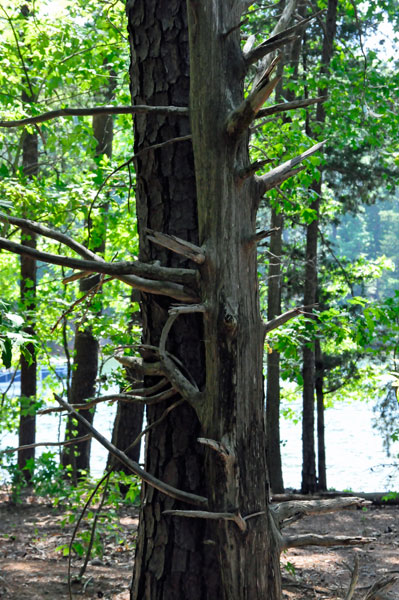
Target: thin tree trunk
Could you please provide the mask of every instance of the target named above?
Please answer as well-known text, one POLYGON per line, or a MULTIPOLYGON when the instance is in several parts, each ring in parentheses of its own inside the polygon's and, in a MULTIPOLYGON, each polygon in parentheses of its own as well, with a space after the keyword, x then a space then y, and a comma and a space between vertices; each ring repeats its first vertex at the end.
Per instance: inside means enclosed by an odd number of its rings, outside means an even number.
MULTIPOLYGON (((19 426, 19 446, 35 444, 36 435, 36 419, 34 406, 36 401, 37 385, 37 368, 36 349, 34 343, 29 343, 26 347, 26 352, 21 353, 20 361, 21 379, 21 392, 19 426)), ((35 332, 36 290, 36 261, 26 256, 21 256, 20 267, 20 295, 23 311, 28 315, 26 320, 27 324, 24 328, 25 332, 33 336, 35 332)), ((31 448, 18 451, 18 465, 23 471, 26 482, 31 480, 32 471, 25 469, 26 463, 35 457, 35 448, 31 448)), ((21 234, 21 243, 32 248, 36 248, 36 236, 26 232, 21 234)), ((35 160, 37 165, 37 155, 35 160)))
MULTIPOLYGON (((98 369, 99 342, 92 332, 91 326, 78 324, 75 329, 74 352, 74 359, 69 400, 70 404, 83 404, 86 399, 94 396, 96 391, 96 384, 98 369)), ((75 483, 79 477, 89 473, 90 469, 91 439, 75 445, 69 445, 65 447, 62 456, 62 463, 65 468, 72 467, 72 478, 75 483)), ((99 157, 105 154, 108 158, 112 158, 113 124, 113 119, 111 115, 95 115, 92 120, 93 134, 97 142, 95 156, 99 157)), ((66 439, 82 436, 87 432, 82 424, 69 416, 66 427, 66 439)), ((80 292, 86 293, 98 285, 101 278, 97 275, 78 280, 80 292)), ((105 98, 106 102, 111 101, 114 95, 115 83, 115 73, 110 69, 109 74, 109 86, 105 98)), ((101 240, 93 250, 99 253, 103 253, 105 249, 105 233, 101 240)), ((81 411, 88 422, 92 425, 95 411, 91 410, 81 411)), ((104 213, 107 213, 107 206, 104 206, 104 213)))
MULTIPOLYGON (((112 443, 118 448, 125 451, 137 438, 142 430, 144 411, 144 405, 140 403, 129 404, 119 401, 117 407, 114 423, 112 437, 112 443)), ((111 469, 115 471, 125 470, 125 467, 117 460, 113 454, 109 453, 107 461, 107 470, 111 469)), ((144 388, 144 381, 141 379, 137 381, 133 372, 126 368, 126 376, 133 389, 144 388)), ((135 446, 126 452, 127 456, 136 462, 139 462, 141 451, 141 439, 135 446)), ((139 294, 137 290, 132 289, 131 298, 131 303, 139 301, 139 294)), ((133 313, 130 325, 130 331, 132 324, 140 319, 134 318, 139 313, 133 313)))
MULTIPOLYGON (((35 344, 31 343, 26 346, 26 352, 21 353, 20 361, 21 369, 21 390, 19 428, 19 446, 35 444, 36 435, 36 418, 34 405, 36 401, 37 385, 37 360, 35 344)), ((35 332, 36 292, 36 283, 37 276, 36 261, 26 256, 20 256, 20 297, 22 309, 26 315, 26 326, 23 331, 33 336, 35 332)), ((39 168, 38 133, 23 132, 22 151, 22 167, 24 175, 30 179, 38 175, 39 168)), ((30 448, 18 451, 18 467, 23 470, 24 477, 28 483, 31 479, 32 471, 25 469, 26 462, 35 458, 35 448, 30 448)), ((23 83, 22 101, 26 104, 35 100, 34 93, 29 81, 24 78, 23 83)), ((36 248, 36 235, 30 232, 22 231, 21 236, 21 243, 32 248, 36 248)), ((30 8, 28 3, 21 10, 23 16, 28 19, 30 12, 30 8)))
MULTIPOLYGON (((274 350, 267 355, 267 382, 266 405, 266 425, 267 459, 271 488, 274 494, 284 492, 280 442, 280 354, 274 350)), ((282 275, 281 268, 283 216, 272 207, 271 228, 279 228, 271 237, 269 246, 270 254, 268 276, 268 309, 267 316, 269 321, 281 314, 281 279, 282 275)))
MULTIPOLYGON (((314 408, 315 366, 314 341, 309 341, 303 348, 303 402, 302 425, 302 482, 301 489, 303 493, 314 493, 317 488, 314 429, 315 425, 314 408)), ((314 221, 307 226, 306 237, 304 304, 306 306, 315 304, 317 291, 317 251, 318 229, 318 215, 314 221)), ((319 213, 319 196, 316 200, 312 202, 311 209, 319 213)))
MULTIPOLYGON (((302 493, 313 493, 317 487, 314 445, 314 398, 316 378, 315 367, 315 342, 310 342, 303 348, 303 425, 302 432, 303 454, 302 485, 302 493)), ((317 252, 320 204, 322 189, 322 175, 320 179, 312 185, 315 200, 311 203, 310 208, 315 211, 315 219, 307 226, 306 247, 306 263, 304 301, 305 305, 314 304, 317 296, 317 252)), ((327 74, 333 50, 333 45, 336 29, 337 0, 329 0, 328 5, 323 41, 321 74, 327 74)), ((323 125, 325 121, 325 112, 323 103, 317 104, 316 120, 323 125)), ((326 94, 326 88, 319 90, 319 95, 326 94)))
POLYGON ((318 491, 327 491, 326 457, 325 440, 325 428, 324 413, 325 415, 323 386, 324 372, 323 356, 321 349, 320 340, 316 338, 315 345, 315 371, 316 375, 315 384, 317 408, 317 430, 318 452, 318 491))
MULTIPOLYGON (((307 493, 313 493, 317 488, 314 446, 314 397, 316 380, 315 363, 315 342, 311 342, 303 348, 303 376, 304 380, 303 397, 303 453, 302 492, 307 493)), ((317 251, 319 220, 320 203, 322 191, 322 172, 319 181, 315 182, 312 187, 315 199, 310 206, 315 211, 316 217, 307 227, 306 250, 306 265, 304 303, 306 305, 315 303, 317 295, 317 251)), ((329 0, 324 31, 321 67, 321 74, 326 76, 333 52, 333 46, 336 30, 337 0, 329 0)), ((325 110, 322 102, 317 105, 316 119, 322 126, 325 122, 325 110)), ((326 94, 326 88, 319 90, 319 95, 326 94)), ((319 447, 324 444, 324 437, 319 441, 319 447)))

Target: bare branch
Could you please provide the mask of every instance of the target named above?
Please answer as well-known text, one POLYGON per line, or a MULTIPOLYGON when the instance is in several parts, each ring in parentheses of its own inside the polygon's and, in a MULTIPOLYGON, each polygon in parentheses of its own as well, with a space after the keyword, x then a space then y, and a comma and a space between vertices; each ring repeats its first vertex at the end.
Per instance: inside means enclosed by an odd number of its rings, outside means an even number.
POLYGON ((292 522, 301 518, 307 515, 331 512, 341 509, 348 509, 357 506, 363 507, 371 503, 359 497, 347 497, 345 498, 340 498, 303 501, 288 501, 270 505, 271 514, 277 519, 279 526, 282 526, 283 522, 292 522))
POLYGON ((265 71, 257 83, 239 107, 230 114, 226 126, 227 133, 231 136, 238 137, 244 133, 253 121, 263 104, 269 97, 281 78, 277 77, 270 79, 270 76, 274 70, 280 58, 276 57, 271 64, 265 71))
MULTIPOLYGON (((8 240, 4 238, 0 238, 0 248, 21 255, 27 255, 44 262, 68 267, 73 269, 88 270, 112 275, 134 287, 148 293, 160 295, 165 295, 186 302, 198 302, 199 298, 196 296, 194 291, 178 283, 160 280, 147 279, 142 277, 130 274, 134 271, 148 275, 152 272, 152 276, 166 278, 166 274, 167 268, 155 265, 140 263, 138 261, 109 263, 100 261, 79 259, 63 256, 59 256, 37 250, 8 240)), ((181 269, 171 269, 169 276, 171 279, 177 271, 184 272, 189 270, 181 269)))
POLYGON ((250 238, 248 242, 251 243, 258 243, 264 239, 268 237, 269 237, 281 229, 278 227, 276 227, 269 230, 265 230, 257 232, 254 236, 250 238))
POLYGON ((179 304, 181 305, 172 305, 172 306, 169 310, 169 315, 176 314, 182 314, 201 313, 205 313, 206 309, 205 305, 201 304, 197 304, 183 305, 179 304))
POLYGON ((327 96, 316 97, 318 98, 297 100, 290 102, 285 102, 261 109, 257 114, 256 118, 262 118, 278 113, 284 112, 290 110, 295 110, 301 108, 305 108, 311 105, 318 103, 324 102, 327 100, 327 96))
POLYGON ((296 35, 290 35, 284 36, 282 34, 270 38, 264 42, 254 48, 244 56, 247 67, 261 59, 268 54, 280 48, 285 45, 295 41, 299 37, 296 35))
POLYGON ((366 544, 375 542, 375 538, 358 536, 353 537, 347 536, 332 536, 313 534, 300 534, 302 535, 290 536, 283 536, 282 540, 281 551, 285 550, 289 548, 297 547, 304 547, 313 545, 318 546, 330 547, 335 546, 342 546, 366 544))
POLYGON ((161 356, 166 353, 166 344, 167 338, 172 327, 174 322, 179 315, 184 314, 198 312, 204 312, 204 305, 193 305, 193 307, 187 306, 176 306, 172 307, 169 311, 169 316, 162 330, 159 345, 159 352, 161 356))
MULTIPOLYGON (((149 405, 153 405, 161 402, 171 397, 177 393, 173 388, 169 388, 157 394, 149 395, 123 394, 114 394, 102 396, 94 398, 88 398, 86 403, 78 404, 73 404, 73 408, 76 410, 87 410, 100 403, 107 402, 112 402, 137 403, 141 403, 149 405)), ((37 414, 43 415, 63 411, 63 409, 59 407, 50 407, 45 409, 40 410, 37 414)))
POLYGON ((273 188, 280 184, 287 179, 305 168, 304 165, 298 169, 294 169, 295 166, 321 149, 325 143, 325 141, 316 144, 301 154, 294 158, 287 161, 276 167, 261 177, 256 177, 256 181, 258 182, 261 194, 263 194, 273 188))
POLYGON ((102 106, 82 108, 64 108, 51 111, 38 115, 17 120, 4 121, 0 121, 0 127, 7 128, 17 127, 45 122, 60 117, 83 116, 123 114, 151 113, 168 115, 185 116, 189 114, 188 108, 175 106, 159 106, 137 105, 135 106, 102 106))
POLYGON ((175 390, 186 400, 191 403, 198 403, 202 397, 202 393, 198 390, 197 386, 192 384, 182 373, 171 359, 166 352, 160 353, 160 359, 164 374, 168 379, 175 390))
POLYGON ((166 378, 162 379, 152 386, 143 388, 138 388, 134 389, 134 395, 138 396, 142 396, 146 397, 151 396, 159 391, 168 384, 168 382, 166 378))
POLYGON ((205 257, 203 249, 189 242, 175 236, 169 235, 147 228, 146 230, 148 239, 154 243, 163 247, 165 247, 174 252, 184 256, 198 264, 203 264, 205 261, 205 257))
MULTIPOLYGON (((8 448, 4 450, 0 451, 0 455, 10 453, 12 453, 23 450, 45 446, 43 447, 58 447, 63 446, 80 443, 88 440, 92 438, 92 433, 79 437, 75 438, 72 440, 68 440, 61 442, 47 442, 30 444, 21 446, 14 448, 8 448)), ((36 414, 46 414, 40 411, 36 414)))
POLYGON ((238 176, 239 180, 243 181, 248 178, 255 174, 255 173, 267 164, 268 164, 273 161, 270 159, 263 159, 265 160, 260 160, 255 162, 251 164, 247 167, 239 171, 238 176))
POLYGON ((292 309, 267 322, 263 326, 265 334, 279 327, 291 319, 299 315, 304 314, 303 310, 304 311, 317 305, 313 304, 314 305, 303 306, 292 309))
POLYGON ((178 400, 171 405, 165 409, 160 418, 155 421, 150 425, 145 428, 136 438, 125 450, 125 454, 138 444, 144 435, 145 435, 154 428, 164 421, 170 412, 180 405, 186 401, 182 399, 178 400))
POLYGON ((208 447, 220 455, 224 457, 228 457, 229 453, 226 447, 222 443, 212 439, 206 438, 197 438, 197 441, 201 444, 208 447))
POLYGON ((171 314, 170 313, 166 322, 163 327, 160 338, 159 345, 159 352, 161 356, 166 353, 166 344, 167 338, 172 327, 175 321, 179 315, 180 314, 175 312, 171 314))
POLYGON ((278 29, 286 26, 291 18, 293 11, 291 6, 297 2, 290 2, 287 6, 287 13, 283 12, 282 17, 272 33, 271 37, 244 55, 245 61, 248 66, 256 62, 277 49, 285 45, 294 41, 298 36, 298 32, 312 20, 321 14, 324 11, 319 11, 311 16, 302 20, 290 28, 278 31, 278 29))
POLYGON ((347 594, 346 593, 345 600, 352 600, 357 584, 359 576, 359 560, 357 554, 355 554, 354 561, 354 566, 352 571, 351 569, 351 579, 347 594))
POLYGON ((123 452, 117 448, 110 442, 97 430, 77 411, 69 404, 56 394, 55 397, 59 404, 78 419, 101 445, 102 445, 123 464, 148 484, 165 494, 178 500, 192 504, 206 507, 208 503, 207 498, 180 490, 158 479, 140 467, 137 462, 133 461, 123 452))
POLYGON ((163 371, 162 366, 160 362, 147 362, 142 359, 138 357, 126 356, 118 352, 114 354, 114 357, 119 363, 133 371, 138 381, 139 380, 143 380, 145 376, 160 376, 164 374, 163 371))
POLYGON ((89 276, 93 274, 93 271, 80 271, 70 276, 66 277, 62 280, 63 285, 67 285, 67 284, 81 279, 89 276))
MULTIPOLYGON (((0 212, 0 222, 9 223, 57 241, 69 247, 86 260, 107 264, 103 258, 68 236, 58 231, 31 220, 14 217, 0 212)), ((111 263, 114 265, 133 265, 131 272, 140 276, 157 279, 164 281, 172 280, 178 283, 189 285, 193 285, 196 281, 197 273, 194 269, 173 268, 163 267, 137 261, 111 263)), ((92 272, 99 272, 97 266, 92 272)), ((82 277, 83 273, 78 275, 82 277)))
POLYGON ((9 223, 16 226, 38 234, 48 238, 56 240, 72 249, 84 258, 91 260, 96 260, 104 261, 100 257, 83 245, 77 242, 68 236, 56 230, 47 227, 37 222, 28 219, 18 218, 4 213, 0 213, 0 222, 9 223))
POLYGON ((184 517, 189 518, 197 518, 215 520, 220 520, 233 521, 238 526, 241 531, 245 532, 247 528, 246 522, 239 513, 223 513, 202 511, 178 510, 166 510, 161 514, 172 516, 184 517))

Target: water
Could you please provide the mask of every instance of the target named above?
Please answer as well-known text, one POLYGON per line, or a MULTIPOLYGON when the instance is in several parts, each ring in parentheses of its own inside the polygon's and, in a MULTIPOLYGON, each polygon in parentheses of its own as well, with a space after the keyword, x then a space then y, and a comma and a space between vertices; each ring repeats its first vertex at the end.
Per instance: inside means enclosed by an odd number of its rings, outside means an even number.
MULTIPOLYGON (((372 428, 373 410, 372 402, 356 401, 350 402, 337 402, 335 407, 327 409, 325 413, 326 460, 327 466, 327 485, 329 489, 343 490, 348 489, 360 492, 381 492, 394 489, 399 490, 399 459, 394 458, 399 452, 399 442, 392 444, 391 449, 391 458, 387 457, 383 447, 383 442, 378 432, 372 428)), ((282 418, 281 427, 283 474, 285 487, 300 488, 301 482, 301 423, 296 424, 282 418)))
MULTIPOLYGON (((338 402, 335 408, 328 409, 325 414, 326 432, 327 487, 339 490, 348 489, 367 492, 395 490, 399 490, 399 467, 394 463, 399 463, 399 459, 387 458, 380 435, 372 428, 373 406, 371 402, 352 401, 351 403, 338 402)), ((282 418, 281 427, 284 487, 300 488, 301 478, 301 425, 282 418)), ((37 416, 37 442, 64 440, 64 423, 59 414, 37 416)), ((116 405, 98 404, 93 425, 110 440, 116 405)), ((91 466, 92 476, 101 476, 106 463, 108 453, 97 441, 93 440, 91 466)), ((16 447, 18 443, 17 435, 8 433, 0 435, 0 449, 7 446, 16 447)), ((392 457, 399 454, 399 441, 391 446, 392 457)), ((0 373, 0 392, 4 390, 7 378, 0 373)), ((19 381, 16 377, 12 391, 15 396, 19 394, 19 381)), ((41 447, 37 449, 37 455, 45 451, 56 449, 41 447)), ((57 373, 62 377, 65 373, 60 366, 57 373)), ((49 373, 43 370, 42 379, 49 373)))

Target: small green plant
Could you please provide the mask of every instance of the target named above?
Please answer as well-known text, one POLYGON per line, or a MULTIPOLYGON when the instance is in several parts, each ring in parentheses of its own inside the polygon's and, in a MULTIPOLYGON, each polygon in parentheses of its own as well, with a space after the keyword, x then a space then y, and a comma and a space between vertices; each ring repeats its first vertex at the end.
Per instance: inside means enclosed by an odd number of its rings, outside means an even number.
POLYGON ((283 564, 283 568, 288 574, 293 576, 294 578, 296 575, 296 569, 294 564, 289 561, 287 561, 287 562, 283 564))
POLYGON ((86 479, 80 481, 76 487, 70 488, 68 494, 59 496, 57 503, 68 503, 69 509, 61 523, 63 527, 73 524, 76 528, 72 544, 63 544, 56 549, 65 556, 69 556, 71 550, 80 558, 88 554, 99 558, 103 557, 105 545, 111 543, 120 544, 124 542, 123 530, 118 521, 118 511, 124 505, 137 505, 140 491, 138 479, 120 472, 110 474, 108 483, 104 491, 99 483, 86 479), (95 508, 89 510, 89 504, 95 508))
POLYGON ((4 454, 4 458, 1 458, 1 468, 6 474, 6 478, 5 483, 9 485, 11 491, 10 498, 11 504, 19 504, 22 500, 22 491, 27 485, 25 477, 22 471, 19 467, 14 457, 9 454, 4 454))
POLYGON ((56 453, 50 452, 43 452, 36 460, 31 462, 27 461, 27 468, 31 471, 32 477, 31 481, 33 485, 35 494, 39 496, 46 496, 55 497, 65 493, 68 488, 65 478, 64 470, 58 462, 56 453))

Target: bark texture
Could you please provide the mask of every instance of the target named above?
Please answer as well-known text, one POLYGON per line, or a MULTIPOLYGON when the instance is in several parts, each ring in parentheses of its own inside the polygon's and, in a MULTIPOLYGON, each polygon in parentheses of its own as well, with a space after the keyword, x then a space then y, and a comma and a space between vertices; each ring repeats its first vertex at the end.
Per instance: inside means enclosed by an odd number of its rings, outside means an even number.
POLYGON ((212 536, 216 543, 222 572, 223 590, 222 599, 280 599, 279 560, 268 515, 269 487, 267 479, 263 381, 262 373, 263 337, 260 315, 257 281, 256 246, 247 242, 254 236, 258 196, 253 180, 239 182, 236 174, 249 166, 247 135, 230 137, 226 133, 226 124, 232 112, 242 104, 245 69, 240 46, 240 35, 237 25, 241 19, 242 3, 231 0, 220 2, 205 0, 201 2, 189 2, 190 55, 191 59, 190 104, 197 186, 200 242, 206 250, 207 261, 201 269, 201 294, 207 308, 204 318, 204 335, 206 355, 206 396, 203 407, 199 408, 205 436, 222 444, 222 451, 208 450, 206 468, 210 509, 216 512, 236 512, 242 515, 261 513, 247 522, 247 530, 243 533, 235 523, 219 521, 213 528, 212 536))
MULTIPOLYGON (((164 516, 162 510, 188 507, 167 497, 150 487, 143 485, 142 504, 131 597, 136 600, 176 600, 209 600, 221 597, 219 571, 212 545, 207 544, 208 526, 204 521, 164 516)), ((137 0, 127 4, 130 43, 132 48, 131 79, 132 104, 189 106, 189 68, 186 2, 182 0, 165 1, 137 0)), ((195 182, 192 147, 190 142, 171 144, 162 149, 146 152, 136 162, 137 185, 136 202, 140 241, 140 260, 147 261, 159 260, 164 266, 187 266, 187 261, 149 242, 146 236, 146 227, 198 243, 198 233, 195 182)), ((199 421, 193 409, 186 403, 172 411, 164 421, 148 434, 146 445, 146 469, 164 481, 190 492, 204 494, 203 451, 196 440, 201 434, 199 421)), ((200 386, 204 383, 203 333, 201 319, 194 316, 178 317, 169 335, 167 349, 181 360, 200 386)), ((137 115, 134 120, 136 153, 151 145, 190 133, 188 117, 137 115)), ((143 342, 153 345, 159 344, 162 328, 167 318, 171 299, 142 294, 143 342)), ((175 396, 170 401, 147 408, 147 421, 150 425, 159 418, 170 403, 177 401, 175 396)), ((149 379, 147 386, 155 383, 149 379)))

